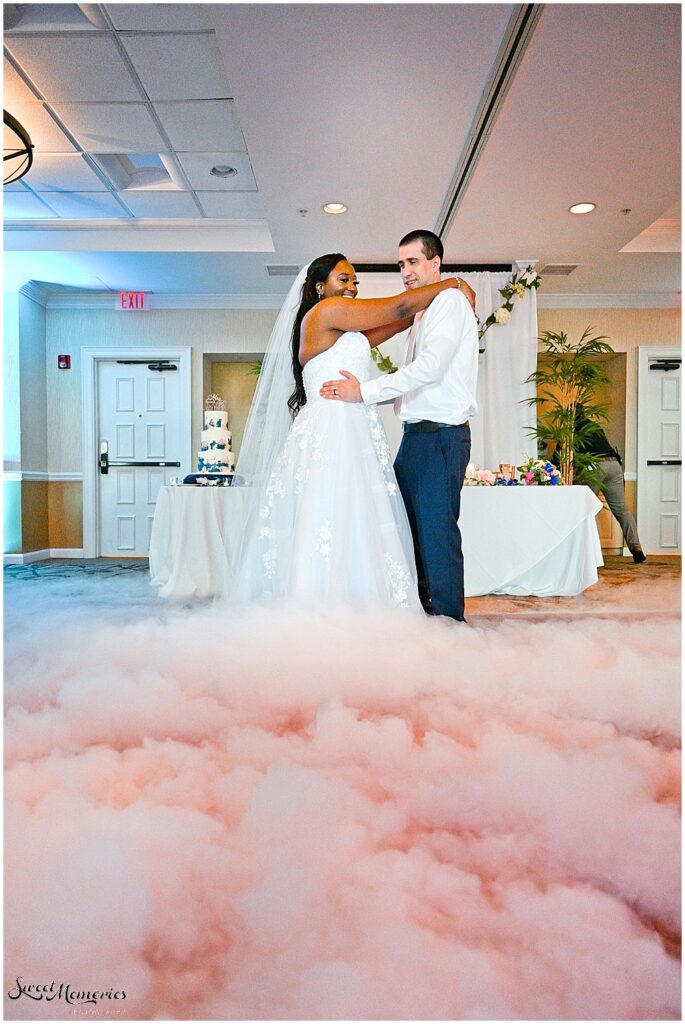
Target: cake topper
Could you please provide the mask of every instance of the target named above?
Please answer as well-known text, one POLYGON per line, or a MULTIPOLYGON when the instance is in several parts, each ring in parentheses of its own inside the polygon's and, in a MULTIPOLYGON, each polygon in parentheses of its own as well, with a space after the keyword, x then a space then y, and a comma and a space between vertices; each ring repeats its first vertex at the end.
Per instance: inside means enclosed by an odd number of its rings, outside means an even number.
POLYGON ((217 394, 214 393, 207 396, 205 404, 205 409, 208 411, 226 411, 226 402, 217 394))

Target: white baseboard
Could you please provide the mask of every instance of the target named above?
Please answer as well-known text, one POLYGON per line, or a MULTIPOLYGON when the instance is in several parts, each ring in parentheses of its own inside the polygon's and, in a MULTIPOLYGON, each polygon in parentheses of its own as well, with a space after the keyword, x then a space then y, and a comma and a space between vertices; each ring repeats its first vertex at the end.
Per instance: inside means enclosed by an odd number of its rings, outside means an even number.
POLYGON ((37 551, 3 555, 3 564, 26 564, 51 558, 51 549, 45 549, 37 551))
POLYGON ((20 564, 28 564, 33 562, 55 558, 83 558, 83 548, 75 549, 46 549, 37 551, 3 555, 3 565, 20 564))

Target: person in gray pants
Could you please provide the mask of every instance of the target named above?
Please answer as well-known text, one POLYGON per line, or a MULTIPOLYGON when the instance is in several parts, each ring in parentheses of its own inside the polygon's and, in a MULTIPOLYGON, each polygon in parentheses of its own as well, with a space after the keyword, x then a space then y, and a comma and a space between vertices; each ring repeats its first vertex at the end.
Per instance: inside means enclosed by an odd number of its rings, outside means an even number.
MULTIPOLYGON (((626 505, 624 475, 620 454, 610 443, 600 425, 592 424, 592 430, 588 432, 588 438, 578 445, 579 452, 593 456, 594 478, 587 482, 596 495, 602 492, 611 512, 621 527, 626 545, 632 554, 634 562, 641 563, 646 560, 640 541, 635 520, 626 505)), ((576 414, 576 429, 589 426, 590 422, 579 405, 576 414)))

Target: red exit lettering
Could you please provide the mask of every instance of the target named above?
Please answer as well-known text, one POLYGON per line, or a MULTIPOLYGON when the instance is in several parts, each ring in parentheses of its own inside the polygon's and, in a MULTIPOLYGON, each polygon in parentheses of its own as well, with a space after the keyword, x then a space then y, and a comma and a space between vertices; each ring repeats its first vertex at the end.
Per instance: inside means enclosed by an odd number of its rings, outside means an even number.
POLYGON ((145 310, 145 292, 136 292, 122 291, 120 294, 120 304, 119 308, 122 310, 145 310))

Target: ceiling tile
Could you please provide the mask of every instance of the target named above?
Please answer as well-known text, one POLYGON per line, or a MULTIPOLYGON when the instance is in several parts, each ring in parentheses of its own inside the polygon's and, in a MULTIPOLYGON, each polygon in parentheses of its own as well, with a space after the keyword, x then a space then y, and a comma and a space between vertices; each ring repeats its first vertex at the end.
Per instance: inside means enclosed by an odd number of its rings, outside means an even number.
POLYGON ((144 103, 72 103, 60 102, 55 105, 58 113, 85 151, 91 153, 123 153, 162 152, 167 147, 144 103))
POLYGON ((36 152, 63 153, 75 153, 76 149, 52 118, 41 102, 35 100, 30 103, 12 103, 10 111, 28 132, 36 152))
POLYGON ((189 193, 178 193, 154 191, 140 191, 133 192, 127 190, 121 197, 137 218, 196 218, 201 219, 201 214, 189 193))
POLYGON ((195 35, 131 35, 122 39, 151 101, 228 98, 230 93, 217 48, 214 33, 195 35))
POLYGON ((4 104, 12 109, 12 105, 18 102, 28 102, 35 101, 36 97, 6 58, 3 60, 3 88, 4 104))
POLYGON ((36 192, 46 192, 109 191, 80 155, 43 154, 38 152, 35 156, 33 165, 27 176, 27 182, 36 192))
POLYGON ((21 179, 3 185, 4 192, 11 191, 15 191, 22 192, 26 191, 25 187, 21 179))
POLYGON ((177 151, 196 152, 200 151, 205 152, 218 147, 226 150, 246 152, 246 145, 237 120, 234 101, 230 100, 197 100, 182 102, 155 102, 155 109, 173 146, 177 151))
POLYGON ((59 217, 71 219, 103 219, 126 218, 126 213, 110 193, 102 192, 75 192, 71 193, 54 193, 44 194, 49 204, 55 211, 59 217))
POLYGON ((165 31, 180 30, 205 30, 207 26, 199 4, 175 3, 138 3, 130 4, 116 3, 106 5, 106 9, 115 27, 120 30, 161 30, 165 31))
POLYGON ((41 36, 13 36, 5 43, 48 102, 54 103, 58 100, 77 101, 106 101, 111 99, 136 101, 142 99, 112 38, 85 33, 78 36, 61 35, 41 36))
POLYGON ((258 192, 207 192, 203 191, 196 194, 208 218, 237 219, 261 219, 265 217, 262 201, 258 192))
POLYGON ((22 219, 26 218, 37 219, 53 219, 57 216, 34 195, 27 191, 18 192, 12 191, 5 191, 3 209, 5 219, 22 219))
POLYGON ((193 189, 227 192, 236 191, 256 191, 257 187, 252 170, 249 158, 246 153, 230 152, 212 153, 184 153, 178 154, 178 159, 184 170, 193 189), (235 167, 239 173, 233 177, 225 178, 213 177, 210 173, 211 168, 216 165, 226 165, 235 167))

